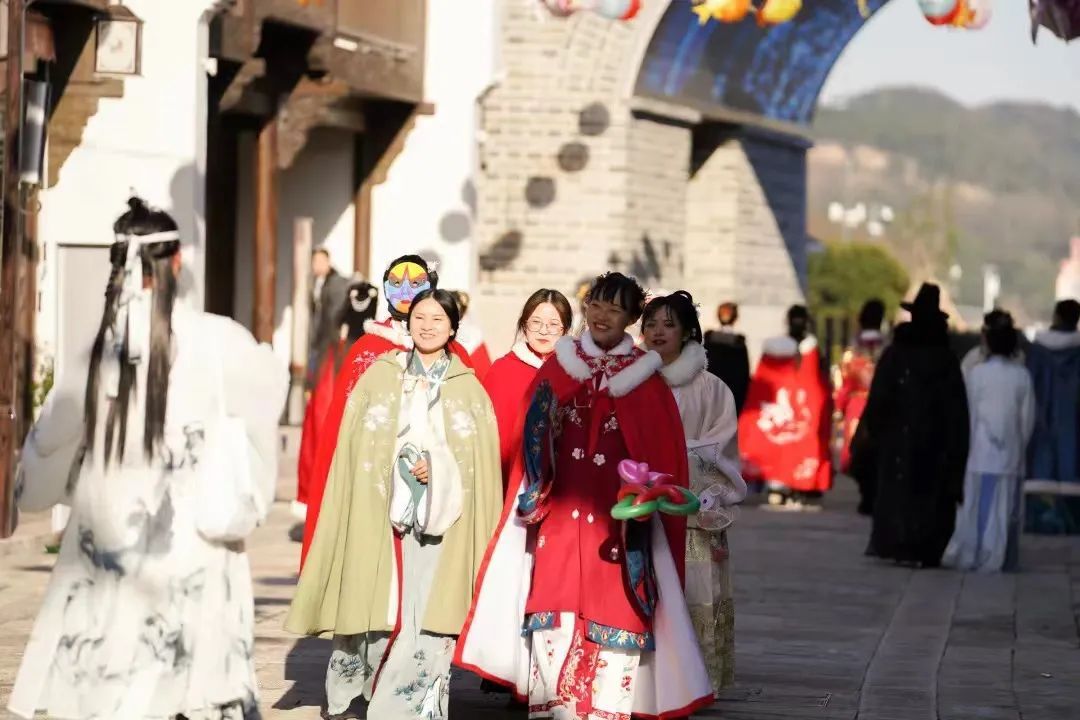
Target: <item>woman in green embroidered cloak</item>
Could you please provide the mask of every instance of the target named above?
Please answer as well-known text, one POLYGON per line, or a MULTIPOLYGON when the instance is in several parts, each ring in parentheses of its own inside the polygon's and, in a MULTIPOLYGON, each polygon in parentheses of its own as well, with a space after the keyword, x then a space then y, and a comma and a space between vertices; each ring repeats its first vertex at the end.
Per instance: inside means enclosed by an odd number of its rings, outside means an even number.
POLYGON ((414 348, 384 354, 361 378, 349 398, 315 536, 285 627, 294 633, 333 636, 333 650, 327 674, 327 718, 352 718, 355 705, 367 703, 367 716, 381 720, 446 719, 453 648, 471 602, 474 581, 502 508, 502 489, 498 431, 489 399, 472 372, 445 349, 458 328, 459 314, 454 298, 444 290, 422 292, 410 307, 408 325, 414 348))

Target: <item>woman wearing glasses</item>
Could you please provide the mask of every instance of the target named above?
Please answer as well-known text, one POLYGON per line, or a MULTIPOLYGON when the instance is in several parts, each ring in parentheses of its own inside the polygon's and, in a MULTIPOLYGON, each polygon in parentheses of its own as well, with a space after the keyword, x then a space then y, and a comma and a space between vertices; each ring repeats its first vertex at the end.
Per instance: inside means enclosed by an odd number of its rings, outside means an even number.
POLYGON ((510 352, 493 363, 483 382, 492 402, 499 428, 504 491, 507 485, 507 476, 512 466, 514 441, 520 432, 521 416, 526 403, 525 396, 544 360, 554 352, 556 342, 570 330, 573 316, 569 301, 561 292, 549 289, 539 289, 526 301, 517 325, 519 338, 510 352))

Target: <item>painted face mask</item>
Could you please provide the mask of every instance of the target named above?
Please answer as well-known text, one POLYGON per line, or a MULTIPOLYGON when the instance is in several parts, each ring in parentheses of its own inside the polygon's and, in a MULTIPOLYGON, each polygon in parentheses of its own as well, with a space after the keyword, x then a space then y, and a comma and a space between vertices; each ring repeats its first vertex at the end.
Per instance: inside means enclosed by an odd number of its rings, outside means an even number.
POLYGON ((384 284, 384 292, 393 316, 401 318, 407 316, 412 303, 415 297, 422 292, 431 288, 430 282, 427 271, 418 264, 410 262, 402 262, 391 268, 384 284))

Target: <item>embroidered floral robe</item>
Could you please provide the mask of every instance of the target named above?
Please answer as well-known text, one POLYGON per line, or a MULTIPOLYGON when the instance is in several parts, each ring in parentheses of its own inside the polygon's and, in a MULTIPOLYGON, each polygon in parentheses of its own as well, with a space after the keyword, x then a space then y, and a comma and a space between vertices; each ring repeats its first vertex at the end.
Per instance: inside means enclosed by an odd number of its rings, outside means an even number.
MULTIPOLYGON (((675 401, 659 374, 660 356, 636 350, 630 337, 605 354, 586 332, 581 339, 563 338, 556 346, 556 360, 544 364, 538 375, 507 500, 497 534, 487 551, 472 607, 457 648, 455 664, 513 688, 516 698, 528 700, 539 716, 547 716, 532 692, 536 682, 535 634, 548 632, 557 616, 579 622, 585 635, 584 660, 571 648, 576 664, 596 663, 591 690, 593 701, 604 702, 619 690, 610 683, 629 683, 633 714, 657 718, 683 717, 712 702, 713 695, 683 594, 685 519, 668 515, 645 522, 614 523, 609 514, 617 499, 617 462, 627 458, 649 463, 654 470, 671 472, 673 484, 686 485, 686 451, 675 401), (634 670, 620 677, 605 675, 604 654, 634 653, 634 670)), ((588 682, 589 671, 570 671, 569 660, 560 679, 588 682)), ((567 706, 561 694, 546 706, 567 706)), ((594 710, 594 717, 610 716, 594 710)))
MULTIPOLYGON (((311 547, 331 466, 338 443, 339 434, 347 400, 360 377, 382 355, 390 351, 411 348, 412 344, 402 322, 390 320, 365 323, 365 333, 349 350, 335 381, 331 398, 320 423, 302 438, 301 458, 310 458, 310 470, 306 471, 305 487, 308 507, 306 516, 301 554, 301 570, 311 547)), ((468 355, 458 343, 452 341, 449 348, 469 367, 468 355)))
POLYGON ((734 643, 735 613, 729 549, 727 534, 736 516, 733 506, 744 500, 747 489, 740 470, 736 400, 722 380, 707 371, 706 351, 699 343, 689 342, 677 360, 664 368, 662 373, 674 393, 682 420, 688 448, 690 487, 702 501, 702 511, 688 519, 686 550, 686 593, 688 605, 715 691, 734 683, 734 643))

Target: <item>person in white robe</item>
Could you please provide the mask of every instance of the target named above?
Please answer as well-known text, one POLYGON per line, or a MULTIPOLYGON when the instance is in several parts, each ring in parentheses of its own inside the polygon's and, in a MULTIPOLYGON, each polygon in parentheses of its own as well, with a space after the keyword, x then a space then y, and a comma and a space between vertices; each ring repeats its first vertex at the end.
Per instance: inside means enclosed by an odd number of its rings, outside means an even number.
POLYGON ((113 266, 99 333, 83 367, 67 367, 24 444, 15 493, 21 510, 37 512, 62 503, 72 508, 59 555, 28 642, 8 705, 13 714, 29 719, 40 711, 55 719, 228 720, 259 717, 253 655, 254 601, 244 538, 268 513, 276 483, 277 421, 288 390, 288 372, 270 350, 234 321, 191 310, 176 301, 180 240, 174 219, 134 198, 114 227, 113 266))
POLYGON ((990 358, 968 370, 965 379, 970 411, 971 437, 962 504, 957 511, 956 528, 943 557, 943 564, 957 569, 991 572, 1005 570, 1009 544, 1018 541, 1021 498, 1021 482, 1024 475, 1026 450, 1035 425, 1035 400, 1033 384, 1027 369, 1013 360, 1018 345, 1018 335, 1010 315, 999 312, 988 324, 984 334, 990 358))
POLYGON ((660 354, 664 362, 662 374, 674 394, 681 416, 689 453, 690 488, 701 499, 702 507, 698 514, 688 517, 686 548, 686 599, 715 693, 734 684, 734 641, 735 615, 728 531, 737 517, 736 506, 745 499, 747 488, 740 471, 738 440, 738 417, 734 395, 722 380, 707 371, 707 355, 702 343, 702 333, 693 300, 688 292, 677 293, 653 299, 646 307, 642 323, 646 347, 660 354))

